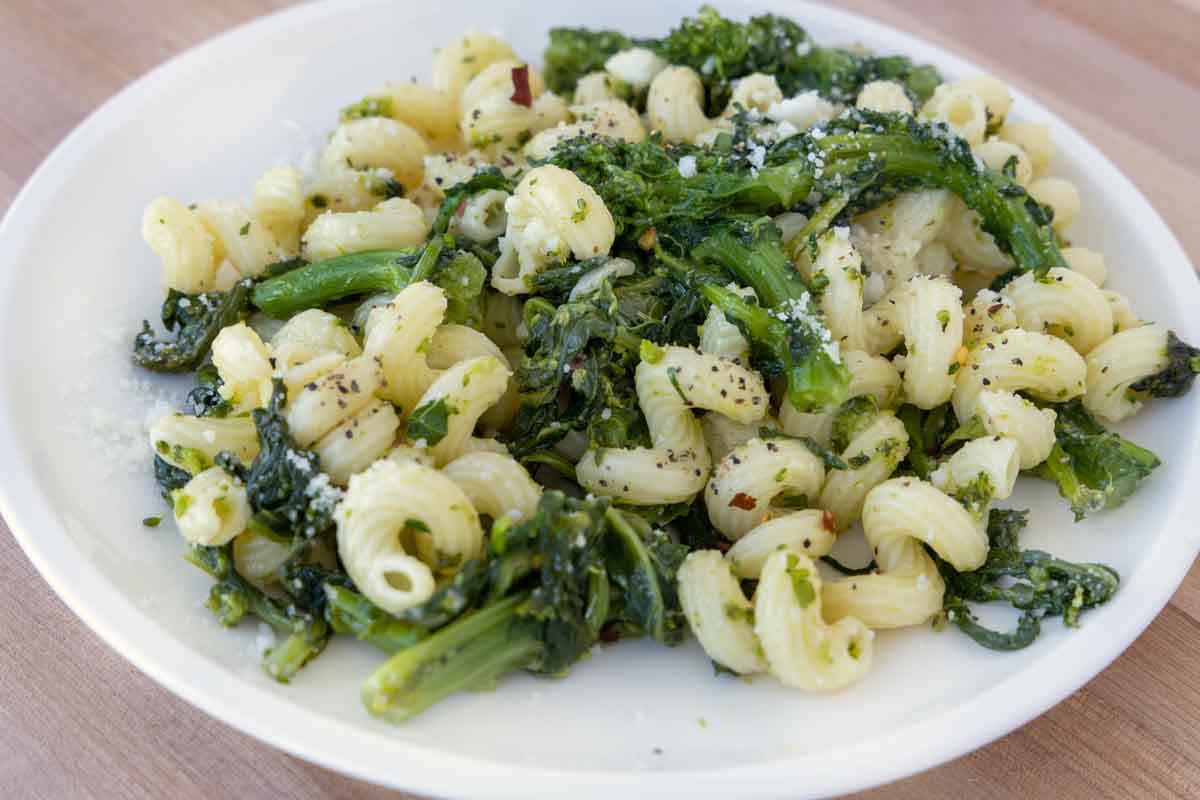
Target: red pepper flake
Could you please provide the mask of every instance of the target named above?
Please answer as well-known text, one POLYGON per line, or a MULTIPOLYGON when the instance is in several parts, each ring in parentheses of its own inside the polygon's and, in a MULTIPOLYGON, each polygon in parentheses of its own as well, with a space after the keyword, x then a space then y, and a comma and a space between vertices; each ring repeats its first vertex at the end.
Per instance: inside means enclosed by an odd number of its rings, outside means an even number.
POLYGON ((462 217, 465 211, 467 201, 465 197, 458 205, 454 213, 456 217, 462 217))
POLYGON ((821 526, 825 531, 832 534, 836 532, 836 521, 834 515, 828 510, 822 511, 821 526))
POLYGON ((739 492, 729 502, 729 507, 736 508, 749 511, 754 509, 757 503, 755 498, 743 492, 739 492))
POLYGON ((512 68, 511 73, 514 91, 511 97, 512 102, 527 107, 531 107, 533 98, 529 80, 528 65, 512 68))
POLYGON ((598 633, 598 637, 601 642, 605 644, 612 644, 617 642, 621 638, 619 629, 615 625, 609 624, 602 627, 598 633))

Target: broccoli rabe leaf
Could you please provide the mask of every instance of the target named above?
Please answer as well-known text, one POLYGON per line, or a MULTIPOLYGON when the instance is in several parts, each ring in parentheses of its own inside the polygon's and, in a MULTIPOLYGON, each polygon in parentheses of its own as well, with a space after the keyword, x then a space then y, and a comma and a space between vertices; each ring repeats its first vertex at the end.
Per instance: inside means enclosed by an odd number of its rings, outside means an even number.
POLYGON ((1125 502, 1138 486, 1161 463, 1154 453, 1106 429, 1090 415, 1079 400, 1053 406, 1057 416, 1055 425, 1056 443, 1047 459, 1031 473, 1057 483, 1061 495, 1070 502, 1077 521, 1092 513, 1107 508, 1114 508, 1125 502))
POLYGON ((939 563, 946 585, 944 604, 945 617, 983 646, 998 650, 1022 649, 1032 643, 1040 633, 1042 619, 1049 616, 1061 616, 1065 625, 1076 627, 1081 612, 1108 601, 1119 587, 1119 575, 1112 568, 1099 564, 1066 562, 1041 551, 1019 549, 1019 533, 1026 523, 1027 511, 992 509, 988 522, 989 552, 984 566, 970 572, 957 572, 943 561, 939 563), (967 603, 1003 601, 1022 612, 1015 629, 1008 632, 992 631, 978 622, 967 603))
POLYGON ((607 279, 596 290, 577 300, 556 306, 538 297, 525 302, 524 321, 528 334, 524 345, 525 355, 515 374, 521 391, 521 402, 510 444, 516 454, 522 457, 551 446, 573 430, 586 433, 591 446, 631 446, 643 443, 647 434, 638 406, 633 379, 642 340, 685 342, 695 338, 695 326, 701 314, 701 303, 664 278, 653 276, 613 286, 607 279))
POLYGON ((944 443, 956 430, 954 412, 948 403, 928 410, 922 410, 913 405, 905 404, 898 409, 897 416, 904 425, 910 441, 909 453, 899 467, 899 472, 910 472, 924 480, 928 480, 942 451, 944 443))
POLYGON ((197 416, 225 417, 232 409, 231 403, 220 395, 219 390, 222 382, 216 369, 212 364, 206 364, 198 369, 196 374, 197 385, 188 392, 185 401, 185 413, 197 416))
POLYGON ((184 372, 196 369, 207 355, 213 341, 222 328, 237 323, 245 316, 249 302, 251 282, 247 280, 235 284, 228 292, 213 292, 189 295, 171 289, 161 308, 162 323, 170 338, 158 339, 149 322, 143 322, 143 330, 135 337, 132 356, 134 363, 141 367, 158 372, 184 372))
POLYGON ((787 98, 811 89, 836 102, 853 103, 861 87, 870 81, 887 80, 901 83, 915 100, 925 101, 942 80, 934 67, 915 65, 903 56, 875 56, 844 49, 816 47, 804 29, 788 18, 770 14, 755 16, 742 23, 725 17, 709 6, 702 6, 696 17, 686 18, 664 38, 635 40, 618 32, 569 28, 552 30, 544 58, 548 88, 559 93, 569 92, 585 74, 603 69, 608 56, 636 45, 650 48, 670 63, 690 67, 698 73, 704 86, 708 116, 715 116, 726 108, 736 80, 752 73, 772 74, 787 98))
POLYGON ((1200 348, 1193 347, 1180 339, 1173 331, 1169 331, 1166 351, 1167 365, 1158 372, 1131 384, 1130 389, 1137 392, 1146 392, 1155 397, 1178 397, 1184 395, 1192 388, 1197 374, 1200 374, 1200 348))
POLYGON ((756 72, 774 75, 787 97, 801 89, 798 80, 807 53, 812 47, 811 40, 801 27, 787 18, 769 14, 754 17, 743 23, 723 17, 712 7, 703 6, 696 17, 686 18, 654 47, 669 63, 689 66, 699 74, 706 87, 708 112, 712 117, 724 110, 732 91, 732 84, 736 79, 756 72))
POLYGON ((676 543, 660 528, 654 527, 641 516, 613 508, 608 511, 608 518, 611 534, 608 538, 608 555, 606 560, 610 579, 622 590, 615 595, 620 602, 616 615, 616 621, 622 636, 647 635, 661 642, 672 644, 681 641, 685 627, 676 592, 674 577, 688 550, 686 546, 676 543))
MULTIPOLYGON (((292 436, 283 411, 288 396, 283 382, 277 380, 272 398, 266 408, 255 409, 252 414, 260 442, 260 450, 244 476, 248 498, 257 519, 278 533, 311 538, 329 529, 333 525, 332 512, 340 493, 321 472, 317 455, 298 446, 292 436)), ((232 465, 223 464, 228 470, 232 465)))
POLYGON ((429 446, 437 445, 448 433, 448 420, 453 411, 444 398, 440 398, 415 408, 407 420, 405 434, 407 438, 413 441, 423 441, 429 446))
POLYGON ((323 650, 329 638, 330 630, 324 619, 301 610, 294 604, 283 605, 243 579, 234 569, 229 544, 222 547, 193 546, 186 559, 211 575, 216 581, 210 591, 207 605, 221 623, 227 626, 237 625, 248 612, 269 625, 281 639, 263 654, 263 668, 274 679, 287 683, 300 668, 323 650))
POLYGON ((164 499, 169 501, 174 491, 180 489, 188 483, 192 476, 188 471, 175 466, 163 459, 160 455, 156 454, 154 458, 154 469, 155 479, 160 489, 160 493, 164 499))
POLYGON ((707 89, 709 114, 715 115, 724 109, 730 98, 733 80, 754 73, 766 73, 775 77, 786 98, 811 89, 836 102, 852 103, 863 86, 870 81, 883 80, 898 82, 919 102, 927 99, 942 79, 933 67, 915 65, 903 56, 875 56, 843 49, 818 47, 801 27, 786 18, 770 14, 752 17, 744 23, 725 18, 712 8, 705 5, 696 17, 686 19, 657 45, 657 50, 671 63, 687 65, 698 71, 707 89))

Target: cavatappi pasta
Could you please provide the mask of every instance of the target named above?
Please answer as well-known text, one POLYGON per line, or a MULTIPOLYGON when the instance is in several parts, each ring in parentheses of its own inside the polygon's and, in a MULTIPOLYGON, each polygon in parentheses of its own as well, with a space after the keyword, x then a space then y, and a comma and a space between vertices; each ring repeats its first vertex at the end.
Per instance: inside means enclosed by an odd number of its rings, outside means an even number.
POLYGON ((709 10, 660 40, 560 27, 541 61, 489 33, 469 31, 437 49, 427 77, 380 76, 373 92, 341 109, 310 166, 279 164, 261 172, 244 198, 182 200, 173 186, 146 206, 140 230, 161 271, 164 335, 147 323, 134 341, 134 363, 157 371, 197 373, 181 409, 148 427, 156 480, 194 562, 216 579, 208 603, 225 625, 253 614, 282 639, 263 656, 268 673, 287 681, 335 635, 354 637, 387 655, 361 692, 370 713, 401 722, 454 691, 483 688, 513 669, 558 676, 597 645, 636 635, 675 645, 689 630, 719 669, 821 693, 850 688, 885 659, 886 630, 947 622, 994 650, 1028 646, 1051 615, 1069 624, 1117 591, 1117 573, 1099 564, 1072 564, 1020 547, 1022 480, 1051 480, 1079 518, 1122 503, 1160 463, 1153 453, 1104 428, 1192 387, 1200 355, 1138 299, 1132 269, 1075 237, 1090 196, 1060 175, 1051 127, 1025 118, 1004 81, 986 74, 947 79, 900 56, 877 62, 858 49, 836 50, 838 71, 812 67, 808 34, 769 16, 749 26, 709 10), (971 611, 981 597, 1011 597, 1023 616, 1013 631, 990 631, 971 611))

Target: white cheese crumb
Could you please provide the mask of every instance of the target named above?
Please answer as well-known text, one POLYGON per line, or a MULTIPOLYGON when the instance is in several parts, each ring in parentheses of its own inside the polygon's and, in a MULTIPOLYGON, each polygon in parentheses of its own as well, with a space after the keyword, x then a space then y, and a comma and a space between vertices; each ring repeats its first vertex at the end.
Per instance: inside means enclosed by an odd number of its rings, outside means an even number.
POLYGON ((635 47, 616 53, 605 62, 605 70, 618 79, 636 88, 648 87, 658 73, 670 65, 666 61, 647 48, 635 47))
POLYGON ((766 151, 765 147, 758 145, 748 154, 747 159, 752 166, 757 169, 761 169, 765 163, 766 151))
POLYGON ((254 643, 257 656, 260 658, 276 644, 276 635, 274 630, 265 622, 260 622, 258 626, 254 643))
POLYGON ((696 163, 696 156, 689 155, 681 158, 678 164, 678 169, 681 176, 685 178, 689 178, 693 177, 697 174, 696 163))
POLYGON ((775 130, 777 141, 781 141, 791 137, 799 133, 799 129, 789 121, 783 119, 777 126, 775 130))
POLYGON ((799 130, 805 130, 820 122, 828 121, 834 117, 837 109, 832 104, 820 97, 816 91, 809 91, 773 104, 767 110, 767 116, 781 122, 789 122, 799 130))

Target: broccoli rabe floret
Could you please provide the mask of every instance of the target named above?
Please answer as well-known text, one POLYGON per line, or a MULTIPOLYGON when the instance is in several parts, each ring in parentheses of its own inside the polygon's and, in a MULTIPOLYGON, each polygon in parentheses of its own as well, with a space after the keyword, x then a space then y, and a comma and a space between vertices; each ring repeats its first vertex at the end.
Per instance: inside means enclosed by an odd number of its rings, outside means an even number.
POLYGON ((226 292, 210 292, 190 296, 172 289, 161 307, 161 322, 172 339, 158 339, 148 321, 144 322, 142 331, 135 337, 132 356, 134 363, 141 367, 158 372, 186 372, 196 369, 207 355, 213 341, 222 328, 237 323, 245 316, 249 302, 251 282, 247 280, 238 283, 226 292))
POLYGON ((263 654, 263 668, 274 679, 286 683, 302 666, 323 651, 331 631, 323 618, 304 611, 292 603, 285 606, 245 580, 234 569, 230 545, 220 547, 193 546, 187 558, 191 563, 207 572, 217 581, 211 589, 207 605, 223 626, 235 626, 250 612, 269 625, 281 639, 263 654))
POLYGON ((1180 339, 1173 331, 1168 331, 1166 352, 1167 364, 1162 370, 1130 385, 1131 391, 1146 392, 1155 397, 1178 397, 1184 395, 1192 388, 1197 374, 1200 374, 1200 348, 1193 347, 1180 339))

